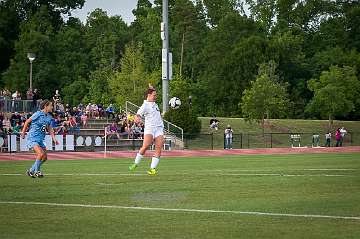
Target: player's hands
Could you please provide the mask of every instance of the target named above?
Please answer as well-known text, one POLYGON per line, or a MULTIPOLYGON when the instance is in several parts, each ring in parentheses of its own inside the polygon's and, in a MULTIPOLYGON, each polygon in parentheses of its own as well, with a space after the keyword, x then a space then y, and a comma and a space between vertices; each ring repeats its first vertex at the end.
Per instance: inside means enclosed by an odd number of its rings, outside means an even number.
POLYGON ((54 145, 59 145, 59 142, 55 139, 53 139, 53 142, 56 144, 54 145))
POLYGON ((23 132, 22 131, 20 137, 23 139, 25 139, 25 133, 23 132))

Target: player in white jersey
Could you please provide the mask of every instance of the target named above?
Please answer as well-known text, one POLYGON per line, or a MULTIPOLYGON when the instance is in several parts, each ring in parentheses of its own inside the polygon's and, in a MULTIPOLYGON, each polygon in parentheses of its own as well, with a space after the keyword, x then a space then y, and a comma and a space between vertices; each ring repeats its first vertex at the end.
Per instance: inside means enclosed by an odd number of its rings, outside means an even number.
POLYGON ((146 99, 142 105, 137 112, 135 119, 135 123, 139 123, 144 116, 145 120, 144 138, 142 147, 140 149, 135 158, 134 164, 129 167, 129 170, 132 171, 137 167, 144 155, 147 149, 151 146, 154 140, 155 148, 155 152, 152 158, 150 169, 148 172, 149 175, 156 175, 157 173, 156 168, 159 162, 161 154, 162 147, 164 142, 164 137, 163 132, 164 126, 162 117, 158 106, 155 102, 157 97, 156 90, 151 86, 146 92, 146 99))

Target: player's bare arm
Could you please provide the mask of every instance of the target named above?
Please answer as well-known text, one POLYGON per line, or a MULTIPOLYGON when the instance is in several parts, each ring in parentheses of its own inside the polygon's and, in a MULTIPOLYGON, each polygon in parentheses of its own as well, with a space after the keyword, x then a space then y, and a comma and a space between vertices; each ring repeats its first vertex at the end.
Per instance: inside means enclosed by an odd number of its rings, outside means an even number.
POLYGON ((26 120, 24 124, 24 126, 21 133, 21 136, 24 140, 27 131, 31 122, 32 122, 32 119, 30 118, 26 120))

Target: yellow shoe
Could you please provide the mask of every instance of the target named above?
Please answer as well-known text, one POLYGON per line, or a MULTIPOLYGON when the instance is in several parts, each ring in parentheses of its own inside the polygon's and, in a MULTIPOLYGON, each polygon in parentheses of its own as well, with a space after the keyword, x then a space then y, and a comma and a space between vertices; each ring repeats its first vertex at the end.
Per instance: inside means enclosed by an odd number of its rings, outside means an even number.
POLYGON ((158 173, 157 172, 156 169, 150 169, 148 172, 149 175, 154 176, 158 173))

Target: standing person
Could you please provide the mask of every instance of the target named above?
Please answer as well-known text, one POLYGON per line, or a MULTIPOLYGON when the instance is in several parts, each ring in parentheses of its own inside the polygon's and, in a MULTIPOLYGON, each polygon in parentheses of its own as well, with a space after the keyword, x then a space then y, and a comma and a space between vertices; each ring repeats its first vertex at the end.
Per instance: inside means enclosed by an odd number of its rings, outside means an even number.
POLYGON ((225 149, 232 149, 232 143, 233 135, 233 131, 230 125, 227 125, 227 129, 226 127, 224 134, 225 132, 225 149))
POLYGON ((326 144, 325 142, 325 147, 330 147, 331 145, 331 132, 327 132, 329 133, 325 134, 326 144))
POLYGON ((346 136, 347 130, 343 127, 341 127, 340 130, 339 129, 341 135, 340 146, 342 146, 344 140, 345 134, 346 136))
POLYGON ((341 142, 342 136, 341 135, 340 128, 338 128, 335 133, 336 144, 336 148, 337 147, 341 146, 341 142))
POLYGON ((46 134, 46 128, 51 136, 54 143, 59 144, 55 138, 54 132, 51 126, 51 116, 49 113, 53 110, 53 106, 51 101, 45 100, 40 103, 40 111, 35 112, 30 118, 26 120, 21 135, 22 138, 25 138, 25 134, 30 124, 30 129, 28 133, 27 144, 29 148, 34 150, 36 154, 36 160, 32 167, 25 173, 29 176, 33 178, 38 177, 40 178, 44 176, 40 170, 41 165, 47 160, 47 155, 46 148, 43 142, 46 134))
POLYGON ((152 158, 150 169, 148 172, 149 175, 156 175, 157 173, 156 168, 160 160, 161 152, 164 141, 163 129, 164 129, 163 119, 162 119, 158 105, 155 103, 157 95, 156 91, 153 87, 149 87, 149 88, 146 92, 146 99, 142 105, 137 112, 135 119, 135 123, 141 123, 141 117, 144 116, 145 118, 145 123, 143 144, 136 156, 134 163, 129 168, 130 171, 133 171, 138 166, 146 151, 150 147, 154 140, 155 146, 155 152, 152 158))

